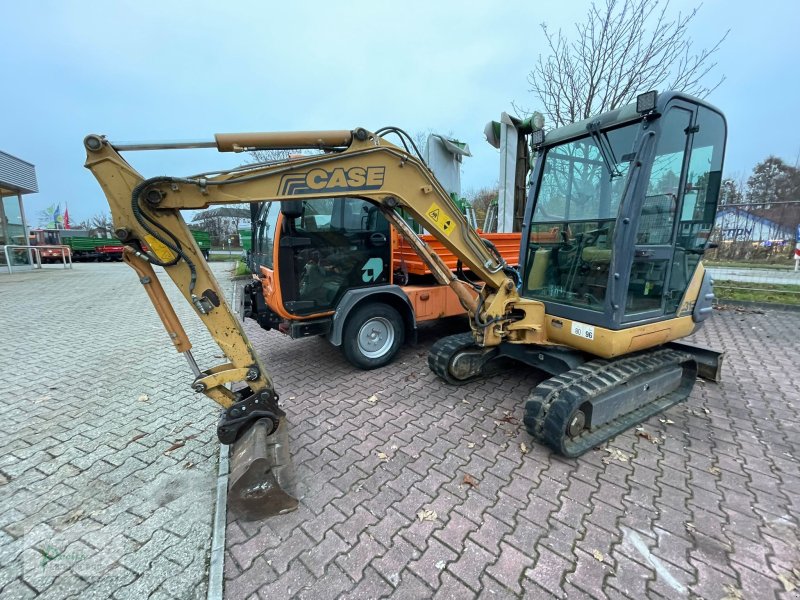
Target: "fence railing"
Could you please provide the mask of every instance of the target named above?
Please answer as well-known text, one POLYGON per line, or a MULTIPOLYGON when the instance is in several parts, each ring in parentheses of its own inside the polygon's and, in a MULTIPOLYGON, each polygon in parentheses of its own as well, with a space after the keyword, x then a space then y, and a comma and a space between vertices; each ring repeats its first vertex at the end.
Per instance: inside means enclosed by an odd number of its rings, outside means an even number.
POLYGON ((11 250, 21 250, 25 252, 33 263, 32 268, 42 269, 42 263, 41 250, 46 249, 60 250, 60 255, 64 268, 72 269, 72 259, 71 252, 68 246, 62 245, 41 245, 37 246, 17 245, 3 245, 3 251, 7 267, 9 274, 13 273, 13 268, 14 264, 13 255, 8 252, 11 250))

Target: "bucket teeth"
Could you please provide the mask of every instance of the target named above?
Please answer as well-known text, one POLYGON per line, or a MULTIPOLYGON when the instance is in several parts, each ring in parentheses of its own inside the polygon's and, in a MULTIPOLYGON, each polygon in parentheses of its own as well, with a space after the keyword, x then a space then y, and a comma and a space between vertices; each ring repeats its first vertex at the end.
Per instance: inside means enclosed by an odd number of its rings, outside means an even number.
POLYGON ((230 467, 229 502, 230 509, 236 516, 245 520, 256 520, 293 511, 298 507, 298 501, 295 496, 295 475, 289 451, 287 422, 283 417, 274 433, 269 433, 274 428, 271 419, 262 419, 254 423, 233 446, 230 467))

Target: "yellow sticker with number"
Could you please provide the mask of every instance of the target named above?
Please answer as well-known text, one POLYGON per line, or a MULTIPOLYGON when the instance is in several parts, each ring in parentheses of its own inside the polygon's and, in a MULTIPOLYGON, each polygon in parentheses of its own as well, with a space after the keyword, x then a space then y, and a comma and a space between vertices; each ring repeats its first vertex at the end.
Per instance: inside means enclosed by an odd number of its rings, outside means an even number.
POLYGON ((427 209, 426 213, 431 222, 443 233, 448 236, 457 228, 455 221, 435 202, 427 209))
POLYGON ((145 240, 151 252, 157 256, 162 262, 168 262, 173 260, 175 256, 171 250, 151 235, 145 235, 145 240))

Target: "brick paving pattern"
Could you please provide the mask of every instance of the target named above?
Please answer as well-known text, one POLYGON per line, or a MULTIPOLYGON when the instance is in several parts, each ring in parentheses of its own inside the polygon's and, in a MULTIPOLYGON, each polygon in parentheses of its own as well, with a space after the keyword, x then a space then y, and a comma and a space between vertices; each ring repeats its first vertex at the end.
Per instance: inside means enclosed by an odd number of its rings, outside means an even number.
MULTIPOLYGON (((718 311, 694 341, 727 351, 723 384, 698 383, 689 401, 647 421, 641 436, 632 431, 578 460, 564 460, 532 442, 520 425, 523 400, 539 379, 522 369, 462 387, 444 386, 426 367, 427 350, 436 338, 455 331, 452 324, 422 329, 418 346, 406 346, 395 365, 373 372, 357 371, 321 338, 293 341, 248 322, 246 328, 272 374, 291 419, 291 441, 303 499, 296 513, 255 523, 231 520, 227 526, 226 598, 507 598, 797 598, 785 589, 800 583, 798 429, 800 370, 796 364, 800 312, 718 311)), ((113 265, 76 265, 75 271, 0 275, 0 410, 0 598, 205 598, 216 466, 215 405, 188 390, 189 373, 182 357, 171 351, 161 326, 130 268, 113 265)), ((202 366, 218 363, 221 355, 185 302, 175 301, 202 366)))
POLYGON ((642 432, 631 431, 577 460, 564 459, 533 443, 521 426, 522 404, 538 377, 522 369, 461 387, 449 387, 434 377, 426 365, 427 350, 436 338, 453 331, 441 325, 421 331, 419 345, 405 348, 395 364, 375 372, 356 371, 321 338, 293 341, 248 322, 245 328, 273 376, 290 417, 292 448, 303 500, 297 513, 258 522, 228 521, 224 595, 230 599, 263 598, 516 598, 797 598, 796 592, 787 592, 800 578, 798 519, 800 512, 800 431, 796 412, 800 406, 800 367, 797 362, 800 312, 721 310, 692 341, 727 351, 723 384, 698 383, 689 400, 646 422, 642 432))
MULTIPOLYGON (((217 412, 213 404, 189 390, 190 374, 183 358, 172 350, 162 327, 133 271, 123 264, 76 264, 73 271, 46 269, 42 272, 0 275, 0 503, 0 598, 205 598, 218 449, 214 429, 217 412), (169 451, 173 443, 183 441, 184 445, 169 451)), ((209 365, 219 351, 170 282, 165 284, 195 344, 195 354, 201 365, 209 365)))

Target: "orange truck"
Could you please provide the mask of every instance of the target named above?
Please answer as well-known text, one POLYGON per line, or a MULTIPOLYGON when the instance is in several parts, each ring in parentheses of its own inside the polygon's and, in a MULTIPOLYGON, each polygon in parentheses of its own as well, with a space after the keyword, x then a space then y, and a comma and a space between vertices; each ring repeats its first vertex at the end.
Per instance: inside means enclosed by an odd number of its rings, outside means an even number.
MULTIPOLYGON (((464 309, 450 288, 436 283, 421 258, 393 229, 375 205, 356 197, 340 200, 293 201, 252 205, 252 248, 247 259, 254 279, 245 287, 241 309, 244 316, 254 319, 265 329, 275 329, 293 338, 323 335, 332 345, 340 347, 348 361, 361 369, 372 369, 389 364, 405 340, 415 340, 417 323, 464 314, 464 309)), ((485 240, 492 243, 509 265, 518 265, 521 233, 481 234, 485 240)), ((430 235, 421 236, 454 271, 458 268, 456 257, 430 235)))

